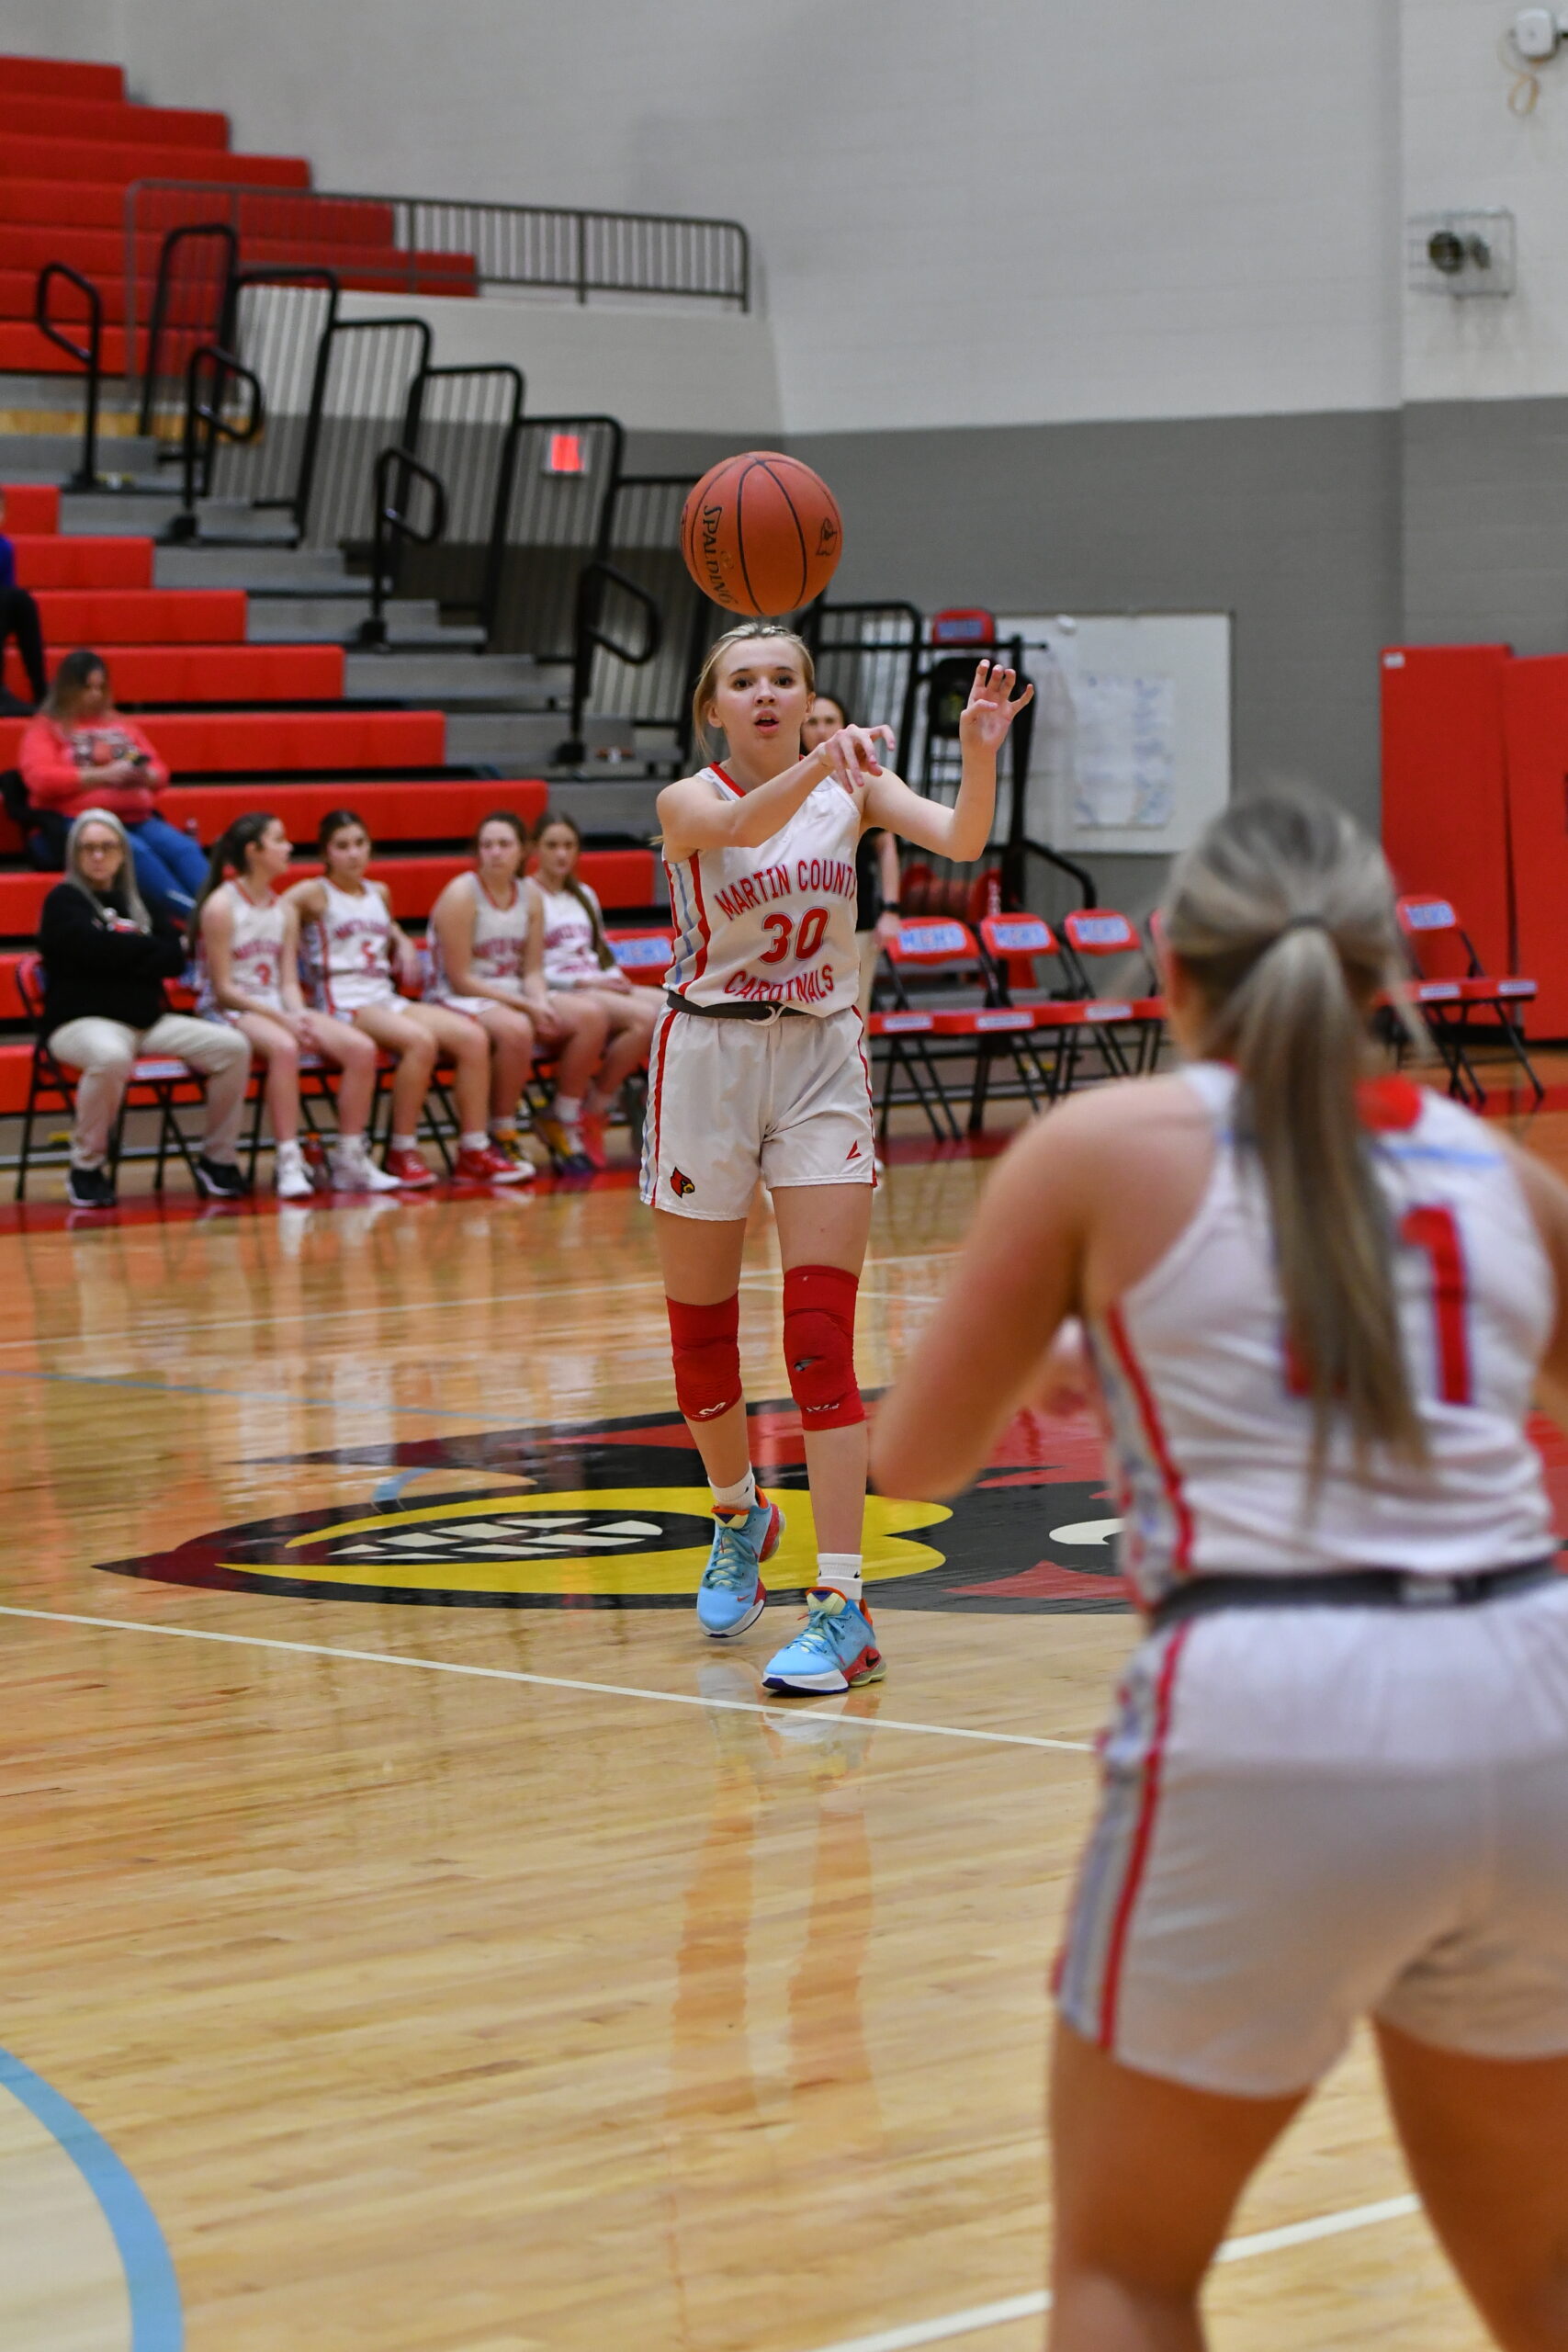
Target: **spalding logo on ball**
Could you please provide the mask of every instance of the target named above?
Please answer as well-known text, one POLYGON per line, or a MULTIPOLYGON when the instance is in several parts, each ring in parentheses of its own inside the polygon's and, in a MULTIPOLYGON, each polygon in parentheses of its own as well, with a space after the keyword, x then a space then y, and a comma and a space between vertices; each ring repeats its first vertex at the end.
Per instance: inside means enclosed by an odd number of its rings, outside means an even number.
POLYGON ((785 454, 758 451, 729 458, 712 468, 690 492, 682 510, 681 541, 686 566, 700 590, 727 611, 749 617, 772 617, 801 610, 824 591, 834 573, 841 549, 842 522, 832 492, 810 468, 785 454))

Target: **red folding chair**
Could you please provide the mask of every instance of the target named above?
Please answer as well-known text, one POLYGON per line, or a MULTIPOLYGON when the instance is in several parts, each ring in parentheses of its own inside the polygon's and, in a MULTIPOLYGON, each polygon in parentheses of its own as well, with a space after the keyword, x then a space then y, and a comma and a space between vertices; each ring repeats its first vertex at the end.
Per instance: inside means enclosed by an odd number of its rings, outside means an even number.
POLYGON ((1025 1097, 1037 1111, 1054 1096, 1055 1083, 1032 1051, 1034 1012, 998 1001, 973 932, 955 917, 918 917, 906 920, 886 951, 895 1001, 892 1007, 872 1015, 866 1026, 874 1046, 883 1045, 884 1075, 880 1125, 884 1136, 896 1101, 919 1102, 935 1135, 955 1138, 960 1132, 941 1072, 942 1063, 963 1060, 972 1068, 966 1129, 979 1133, 991 1092, 1025 1097), (992 1088, 993 1064, 1002 1057, 1011 1061, 1017 1083, 1005 1089, 992 1088), (940 992, 922 1004, 911 1001, 911 980, 940 992), (897 1089, 900 1074, 908 1081, 901 1095, 897 1089))
POLYGON ((1063 922, 1064 960, 1075 983, 1082 991, 1086 1028, 1092 1032, 1110 1075, 1141 1074, 1155 1069, 1163 1041, 1166 1010, 1163 996, 1146 991, 1151 975, 1147 952, 1133 922, 1123 914, 1112 909, 1092 908, 1070 912, 1063 922), (1135 956, 1141 960, 1145 992, 1112 998, 1096 994, 1089 965, 1103 957, 1135 956))
MULTIPOLYGON (((112 1181, 123 1156, 123 1125, 129 1110, 152 1108, 159 1114, 158 1140, 152 1155, 141 1149, 130 1156, 155 1158, 154 1190, 162 1193, 166 1162, 172 1149, 183 1161, 198 1191, 194 1157, 175 1114, 178 1106, 198 1104, 204 1098, 205 1080, 186 1063, 171 1057, 145 1056, 136 1059, 109 1139, 107 1170, 112 1181)), ((35 1121, 46 1110, 74 1118, 76 1080, 56 1057, 42 1035, 35 1038, 14 1198, 24 1200, 28 1169, 41 1160, 33 1148, 35 1121)), ((40 1027, 45 1013, 42 957, 34 955, 24 957, 17 967, 17 991, 27 1016, 40 1027)), ((63 1164, 52 1155, 40 1164, 54 1166, 63 1164)))
MULTIPOLYGON (((1522 1070, 1539 1103, 1545 1091, 1529 1057, 1519 1013, 1539 993, 1535 979, 1488 975, 1450 900, 1434 894, 1408 894, 1396 900, 1396 916, 1413 971, 1403 1001, 1421 1013, 1449 1075, 1450 1092, 1479 1108, 1487 1097, 1469 1049, 1475 1044, 1500 1041, 1522 1070), (1442 961, 1463 969, 1446 973, 1430 968, 1442 961), (1492 1023, 1476 1035, 1474 1023, 1488 1016, 1492 1023)), ((1395 1025, 1396 1050, 1402 1058, 1405 1042, 1401 1026, 1395 1025)))

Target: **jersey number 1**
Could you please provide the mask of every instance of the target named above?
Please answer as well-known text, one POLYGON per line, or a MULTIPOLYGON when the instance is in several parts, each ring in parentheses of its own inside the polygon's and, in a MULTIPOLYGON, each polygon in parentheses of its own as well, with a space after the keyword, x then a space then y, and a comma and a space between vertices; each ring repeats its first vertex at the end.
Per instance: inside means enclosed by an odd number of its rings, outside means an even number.
POLYGON ((821 945, 829 920, 829 909, 818 906, 808 909, 800 918, 796 928, 788 915, 777 911, 765 917, 762 927, 773 935, 775 944, 758 959, 764 964, 780 963, 790 956, 793 932, 795 957, 799 962, 808 961, 821 945))
MULTIPOLYGON (((1457 1221, 1451 1210, 1437 1204, 1411 1207, 1401 1220, 1398 1238, 1403 1245, 1424 1252, 1431 1268, 1438 1396, 1444 1404, 1465 1406, 1472 1403, 1463 1249, 1457 1221)), ((1287 1342, 1288 1385, 1292 1395, 1305 1396, 1311 1386, 1287 1342)))

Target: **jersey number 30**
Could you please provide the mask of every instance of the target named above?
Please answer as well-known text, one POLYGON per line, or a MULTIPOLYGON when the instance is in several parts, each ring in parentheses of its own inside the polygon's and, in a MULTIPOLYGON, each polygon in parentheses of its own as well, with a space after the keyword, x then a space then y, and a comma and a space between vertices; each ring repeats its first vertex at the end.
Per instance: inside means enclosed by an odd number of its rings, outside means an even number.
MULTIPOLYGON (((1419 1205, 1407 1210, 1398 1228, 1401 1244, 1425 1253, 1431 1270, 1438 1399, 1448 1405, 1467 1406, 1472 1402, 1464 1258, 1457 1219, 1450 1208, 1438 1205, 1419 1205)), ((1292 1395, 1305 1396, 1310 1385, 1292 1349, 1287 1344, 1287 1383, 1292 1395)))
POLYGON ((790 916, 778 911, 763 918, 762 928, 773 935, 774 944, 758 958, 762 964, 777 964, 788 958, 793 950, 796 961, 807 962, 817 953, 823 941, 829 919, 829 909, 817 905, 802 914, 796 926, 790 916))

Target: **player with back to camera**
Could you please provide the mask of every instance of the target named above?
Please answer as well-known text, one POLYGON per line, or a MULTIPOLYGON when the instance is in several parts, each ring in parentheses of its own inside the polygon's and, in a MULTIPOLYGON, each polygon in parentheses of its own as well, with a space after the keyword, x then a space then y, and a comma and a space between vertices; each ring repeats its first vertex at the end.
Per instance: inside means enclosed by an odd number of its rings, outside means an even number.
POLYGON ((367 876, 373 844, 366 826, 355 811, 337 808, 321 820, 317 844, 323 873, 296 884, 285 896, 300 923, 301 970, 315 1009, 352 1023, 395 1058, 387 1170, 404 1187, 426 1187, 437 1180, 418 1148, 416 1129, 440 1053, 448 1054, 455 1067, 453 1085, 461 1133, 484 1132, 490 1081, 490 1044, 480 1025, 447 1007, 412 1001, 400 993, 398 983, 418 985, 418 950, 392 918, 388 886, 367 876))
POLYGON ((641 1197, 652 1205, 671 1332, 677 1397, 712 1487, 716 1528, 696 1604, 702 1629, 716 1640, 744 1634, 766 1603, 761 1568, 780 1540, 782 1514, 755 1487, 739 1363, 738 1292, 748 1211, 759 1176, 771 1187, 784 1274, 784 1346, 791 1389, 801 1413, 818 1554, 804 1631, 772 1659, 763 1677, 771 1690, 835 1691, 885 1672, 863 1596, 862 1537, 866 1469, 865 1418, 853 1365, 854 1300, 868 1238, 874 1165, 869 1078, 863 1052, 854 928, 856 846, 863 830, 883 828, 959 862, 978 857, 991 835, 998 751, 1031 688, 1013 698, 1014 673, 980 662, 962 721, 963 776, 953 807, 928 802, 879 762, 890 729, 845 727, 803 756, 800 735, 814 693, 811 655, 794 631, 757 622, 728 630, 710 650, 693 696, 697 741, 722 731, 726 758, 663 789, 658 802, 677 938, 651 1061, 641 1197))
POLYGON ((529 842, 527 828, 514 811, 496 810, 483 820, 475 833, 473 867, 445 885, 432 910, 428 929, 431 972, 425 1001, 473 1019, 488 1036, 491 1052, 491 1126, 465 1132, 456 1172, 460 1178, 507 1183, 530 1180, 534 1171, 520 1145, 517 1127, 518 1103, 535 1057, 535 1032, 524 999, 523 967, 531 915, 531 896, 521 877, 529 842))
POLYGON ((297 969, 297 912, 275 888, 288 869, 293 846, 279 819, 257 811, 236 820, 214 845, 207 880, 192 912, 190 940, 197 968, 197 1014, 239 1028, 265 1066, 265 1091, 275 1139, 275 1190, 283 1200, 308 1197, 315 1189, 299 1140, 300 1054, 312 1052, 342 1071, 337 1101, 339 1133, 328 1160, 333 1189, 381 1193, 400 1190, 397 1179, 373 1165, 366 1136, 375 1094, 377 1054, 373 1040, 347 1023, 305 1009, 297 969))
POLYGON ((597 1033, 591 1057, 581 1063, 581 1099, 573 1100, 561 1085, 568 1074, 566 1054, 562 1051, 550 1121, 558 1135, 547 1130, 547 1139, 592 1167, 603 1167, 604 1122, 628 1076, 646 1059, 660 1008, 656 991, 633 985, 620 969, 606 939, 598 896, 578 875, 581 834, 571 818, 552 810, 542 819, 535 837, 537 919, 530 930, 525 961, 525 984, 542 1036, 550 1034, 549 1024, 581 1009, 592 1013, 594 1031, 579 1031, 579 1042, 597 1033))
POLYGON ((1178 864, 1165 899, 1166 986, 1183 1070, 1079 1095, 1026 1131, 993 1177, 947 1292, 879 1412, 872 1465, 882 1492, 942 1498, 972 1480, 1018 1408, 1100 1404, 1122 1495, 1122 1566, 1148 1621, 1118 1695, 1102 1755, 1102 1789, 1059 1962, 1053 2085, 1055 2352, 1194 2352, 1201 2283, 1247 2177, 1368 2015, 1409 2168, 1436 2231, 1497 2341, 1513 2352, 1563 2352, 1568 2336, 1568 1608, 1540 1464, 1524 1429, 1539 1372, 1552 1413, 1568 1427, 1568 1189, 1451 1101, 1395 1078, 1368 1081, 1367 1019, 1400 970, 1390 878, 1380 851, 1327 803, 1274 794, 1236 803, 1178 864))

